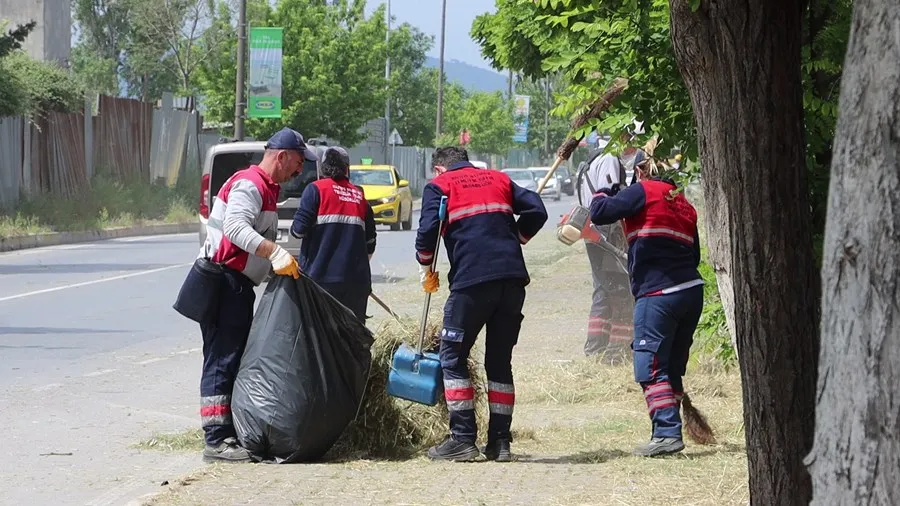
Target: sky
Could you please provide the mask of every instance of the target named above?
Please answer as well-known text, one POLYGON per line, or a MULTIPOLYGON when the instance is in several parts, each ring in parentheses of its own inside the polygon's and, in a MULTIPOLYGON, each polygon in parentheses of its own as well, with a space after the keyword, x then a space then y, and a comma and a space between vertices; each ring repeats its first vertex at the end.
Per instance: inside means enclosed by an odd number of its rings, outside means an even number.
MULTIPOLYGON (((482 58, 479 47, 469 34, 473 20, 477 16, 486 12, 494 12, 496 9, 493 0, 447 0, 445 36, 445 60, 457 60, 492 71, 488 62, 482 58)), ((441 0, 391 0, 391 16, 397 24, 406 22, 416 27, 425 33, 434 36, 434 47, 427 55, 437 58, 439 54, 441 19, 441 0)), ((368 15, 386 0, 368 0, 366 10, 368 15)))

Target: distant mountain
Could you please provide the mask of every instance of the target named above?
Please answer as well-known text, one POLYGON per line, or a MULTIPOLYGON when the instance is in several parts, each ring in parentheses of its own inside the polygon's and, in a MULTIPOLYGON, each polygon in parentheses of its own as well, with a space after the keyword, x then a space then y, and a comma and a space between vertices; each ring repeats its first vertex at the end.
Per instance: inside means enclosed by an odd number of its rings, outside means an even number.
MULTIPOLYGON (((508 91, 508 85, 507 76, 493 71, 481 68, 456 60, 444 60, 444 70, 448 80, 455 82, 472 91, 484 91, 488 92, 499 91, 508 91)), ((425 63, 425 67, 439 68, 439 59, 428 56, 425 63)))

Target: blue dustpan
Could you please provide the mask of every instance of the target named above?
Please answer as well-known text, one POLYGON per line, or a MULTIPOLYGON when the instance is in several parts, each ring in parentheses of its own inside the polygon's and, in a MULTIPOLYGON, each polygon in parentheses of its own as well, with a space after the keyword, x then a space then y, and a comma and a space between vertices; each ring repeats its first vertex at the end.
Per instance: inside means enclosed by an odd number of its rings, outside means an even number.
MULTIPOLYGON (((427 292, 421 320, 419 344, 415 349, 405 344, 401 345, 392 357, 392 362, 387 384, 387 393, 392 396, 431 406, 437 404, 443 392, 443 382, 442 371, 438 354, 423 351, 431 294, 427 292)), ((438 237, 432 261, 433 272, 437 261, 446 211, 447 196, 443 196, 440 203, 438 237)))

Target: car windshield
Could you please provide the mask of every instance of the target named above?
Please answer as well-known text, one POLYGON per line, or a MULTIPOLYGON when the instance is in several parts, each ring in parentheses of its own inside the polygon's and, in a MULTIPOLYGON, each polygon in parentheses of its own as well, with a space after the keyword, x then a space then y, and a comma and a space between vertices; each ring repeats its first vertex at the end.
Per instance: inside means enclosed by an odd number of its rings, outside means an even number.
POLYGON ((281 187, 280 198, 297 198, 301 196, 304 189, 309 183, 316 180, 318 176, 317 171, 317 166, 315 161, 305 160, 303 166, 302 172, 294 176, 288 181, 280 185, 281 187))
POLYGON ((350 180, 353 184, 360 185, 387 186, 393 186, 394 184, 393 178, 390 170, 350 170, 350 180))
POLYGON ((507 173, 512 180, 518 182, 533 182, 535 178, 532 172, 528 171, 509 171, 507 173))
POLYGON ((544 177, 549 171, 549 169, 531 169, 531 171, 536 179, 540 179, 544 177))
POLYGON ((211 174, 210 195, 215 196, 227 180, 236 172, 247 168, 251 165, 259 164, 262 159, 263 155, 262 149, 261 151, 233 152, 220 152, 214 156, 211 169, 211 174))

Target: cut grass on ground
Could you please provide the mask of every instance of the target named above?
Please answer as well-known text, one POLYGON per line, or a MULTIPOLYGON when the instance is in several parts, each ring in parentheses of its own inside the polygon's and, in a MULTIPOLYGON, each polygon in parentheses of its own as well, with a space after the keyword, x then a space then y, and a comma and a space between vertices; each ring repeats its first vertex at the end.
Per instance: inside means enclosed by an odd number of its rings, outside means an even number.
POLYGON ((199 178, 195 175, 184 175, 174 187, 137 181, 120 182, 99 174, 92 181, 90 189, 74 197, 64 198, 57 195, 45 194, 23 199, 15 209, 0 215, 0 237, 10 237, 49 232, 99 230, 100 229, 162 223, 189 223, 196 220, 196 201, 199 197, 199 178))
MULTIPOLYGON (((630 357, 619 366, 605 365, 602 360, 582 356, 590 304, 591 276, 583 245, 562 246, 550 232, 538 235, 526 248, 532 280, 527 297, 521 335, 513 354, 516 395, 512 450, 518 461, 506 464, 483 462, 469 464, 429 462, 420 452, 404 460, 355 459, 300 465, 209 465, 181 479, 147 503, 157 505, 249 503, 323 505, 350 504, 609 504, 628 505, 665 504, 719 505, 748 503, 747 478, 739 375, 700 353, 692 358, 685 381, 686 390, 714 430, 718 444, 704 447, 686 439, 687 450, 676 456, 656 459, 633 458, 630 450, 650 437, 650 425, 642 392, 634 382, 630 357)), ((404 283, 380 288, 379 295, 401 314, 419 315, 422 299, 404 283)), ((176 449, 179 441, 198 441, 200 435, 194 428, 184 435, 156 436, 155 448, 176 449)), ((444 286, 431 301, 435 310, 441 306, 448 292, 444 286)), ((483 358, 484 334, 480 335, 474 353, 483 358)), ((201 446, 185 445, 185 451, 199 452, 201 446)), ((479 444, 484 444, 483 426, 479 426, 479 444)))

